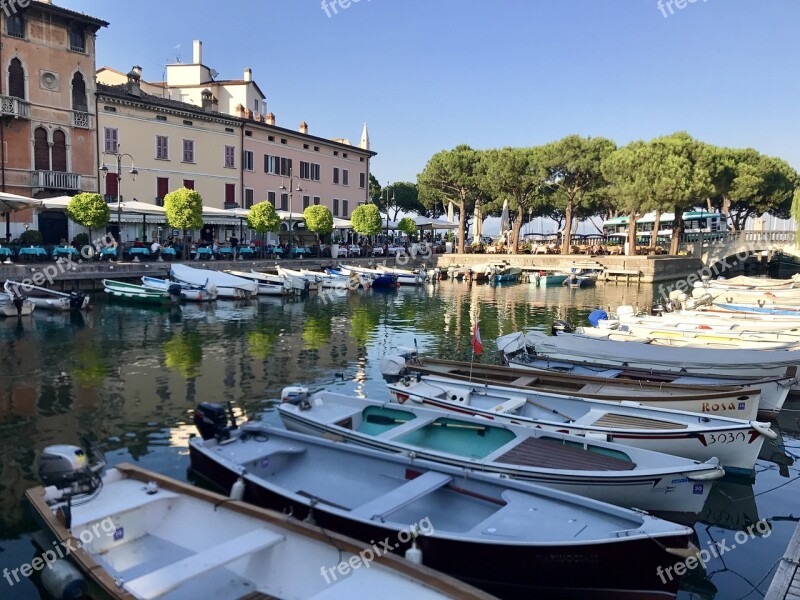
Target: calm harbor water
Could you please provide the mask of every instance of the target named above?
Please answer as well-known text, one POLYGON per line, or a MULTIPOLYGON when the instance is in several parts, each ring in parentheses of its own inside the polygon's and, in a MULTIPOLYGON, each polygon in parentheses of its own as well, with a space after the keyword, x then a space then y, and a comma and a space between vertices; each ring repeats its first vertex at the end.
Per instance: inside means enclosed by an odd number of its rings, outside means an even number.
MULTIPOLYGON (((496 363, 493 341, 497 336, 527 327, 549 328, 555 318, 581 325, 592 308, 630 304, 645 307, 653 301, 653 288, 604 285, 585 290, 539 289, 525 284, 497 287, 443 281, 440 285, 384 293, 373 291, 294 300, 263 298, 245 305, 228 302, 163 310, 108 304, 98 297, 95 309, 84 316, 39 313, 25 319, 0 321, 0 570, 17 568, 35 556, 29 535, 37 529, 22 499, 25 489, 37 484, 36 457, 41 448, 54 443, 75 443, 87 435, 103 448, 110 463, 128 461, 185 481, 188 462, 187 439, 194 430, 190 419, 197 401, 232 402, 238 412, 250 415, 266 412, 285 384, 329 385, 342 392, 388 399, 380 374, 379 359, 393 348, 417 345, 421 352, 446 358, 470 359, 472 323, 478 321, 486 350, 477 360, 496 363)), ((680 598, 761 598, 795 527, 799 472, 791 457, 800 451, 800 403, 791 403, 778 421, 783 448, 765 445, 754 484, 724 481, 716 485, 696 530, 698 547, 721 541, 729 550, 684 577, 680 598), (740 545, 735 532, 766 518, 771 529, 740 545)), ((40 598, 36 585, 26 580, 12 586, 0 577, 0 600, 40 598)))

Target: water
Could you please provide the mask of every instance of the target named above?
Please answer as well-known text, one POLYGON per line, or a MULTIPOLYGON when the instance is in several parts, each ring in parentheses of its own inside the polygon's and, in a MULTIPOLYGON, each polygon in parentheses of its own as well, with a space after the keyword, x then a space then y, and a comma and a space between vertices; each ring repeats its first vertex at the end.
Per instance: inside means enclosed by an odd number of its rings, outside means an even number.
MULTIPOLYGON (((386 293, 372 291, 294 301, 266 298, 242 305, 229 302, 167 310, 103 303, 102 297, 85 317, 39 312, 28 318, 0 320, 0 570, 17 568, 35 556, 29 535, 37 529, 23 501, 24 490, 36 484, 35 462, 38 451, 53 443, 77 443, 85 435, 102 445, 111 464, 128 461, 185 481, 192 408, 200 401, 232 402, 237 413, 256 414, 268 408, 284 386, 299 383, 334 387, 340 392, 388 398, 379 373, 379 359, 390 349, 418 345, 421 352, 445 358, 470 359, 472 323, 478 322, 486 351, 476 360, 495 363, 494 338, 525 327, 549 328, 555 318, 582 324, 592 308, 629 304, 644 306, 651 304, 654 289, 607 285, 585 290, 538 289, 526 284, 497 287, 444 282, 439 285, 386 293)), ((697 545, 705 549, 710 541, 724 542, 730 550, 683 578, 681 598, 759 598, 770 584, 772 570, 793 533, 798 471, 784 451, 771 447, 763 451, 754 485, 728 482, 716 486, 697 529, 697 545), (759 521, 766 518, 772 527, 735 548, 735 532, 759 521)), ((789 405, 778 423, 789 453, 800 450, 799 404, 789 405)), ((12 586, 0 577, 0 599, 9 600, 39 598, 38 588, 26 580, 12 586)))

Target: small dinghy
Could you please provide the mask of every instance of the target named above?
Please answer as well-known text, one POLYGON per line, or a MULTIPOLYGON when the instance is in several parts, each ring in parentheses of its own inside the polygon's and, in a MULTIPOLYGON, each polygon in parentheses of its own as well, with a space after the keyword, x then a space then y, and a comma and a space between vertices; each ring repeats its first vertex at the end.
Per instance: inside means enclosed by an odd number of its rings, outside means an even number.
POLYGON ((287 269, 279 265, 276 265, 277 274, 285 279, 289 279, 294 278, 306 281, 309 291, 316 291, 319 287, 319 282, 317 276, 314 274, 301 272, 303 271, 287 269))
POLYGON ((172 289, 173 293, 178 292, 183 300, 191 302, 206 302, 215 300, 217 297, 216 287, 212 284, 208 284, 203 286, 199 286, 146 276, 144 276, 140 279, 145 287, 168 292, 172 289))
POLYGON ((170 273, 172 278, 179 282, 199 286, 212 284, 216 287, 218 298, 233 299, 247 299, 257 295, 258 287, 255 282, 223 272, 206 269, 199 269, 180 264, 173 264, 170 273))
POLYGON ((7 280, 6 285, 20 291, 38 310, 61 311, 81 310, 89 308, 89 297, 82 291, 77 289, 68 293, 57 291, 27 283, 23 283, 7 280))
POLYGON ((156 305, 162 305, 174 302, 180 300, 180 292, 178 289, 168 290, 161 290, 148 287, 141 285, 132 284, 113 280, 103 279, 102 281, 105 293, 109 294, 110 298, 117 300, 138 303, 156 305))
POLYGON ((226 273, 255 282, 258 286, 258 295, 280 296, 290 294, 293 290, 302 291, 306 289, 305 282, 298 282, 296 287, 295 283, 277 275, 257 272, 252 270, 248 272, 247 271, 227 270, 226 273))
POLYGON ((354 273, 349 276, 343 275, 336 275, 325 272, 321 272, 302 269, 299 272, 305 276, 311 276, 315 277, 319 287, 325 289, 333 289, 348 290, 352 291, 361 287, 362 281, 359 275, 354 273))
MULTIPOLYGON (((282 514, 262 509, 165 477, 133 465, 122 464, 101 474, 98 466, 88 466, 82 449, 67 445, 45 448, 39 475, 48 487, 36 487, 25 492, 37 519, 54 543, 71 547, 70 558, 87 580, 109 597, 122 600, 147 599, 193 600, 203 598, 218 600, 256 600, 264 598, 376 598, 382 596, 433 599, 459 598, 486 600, 490 596, 459 581, 390 554, 371 552, 368 561, 361 543, 282 514), (343 563, 352 568, 338 570, 343 563)), ((65 572, 53 551, 53 568, 42 571, 65 572)), ((72 588, 79 588, 77 577, 71 576, 72 588)))
MULTIPOLYGON (((258 423, 247 423, 236 429, 226 426, 226 415, 221 406, 200 405, 194 416, 202 436, 189 440, 191 471, 227 491, 236 481, 244 484, 244 499, 258 505, 290 512, 296 519, 312 518, 321 527, 358 538, 367 545, 388 538, 390 551, 402 554, 413 545, 405 531, 418 530, 417 544, 423 564, 493 592, 514 591, 518 597, 549 597, 565 588, 574 588, 582 598, 613 597, 642 597, 641 590, 658 590, 654 596, 675 594, 678 582, 659 579, 656 568, 697 552, 689 543, 693 530, 644 514, 535 484, 498 477, 435 462, 296 433, 258 423), (550 589, 550 594, 524 593, 534 587, 550 589)), ((390 592, 387 597, 401 597, 390 592)))

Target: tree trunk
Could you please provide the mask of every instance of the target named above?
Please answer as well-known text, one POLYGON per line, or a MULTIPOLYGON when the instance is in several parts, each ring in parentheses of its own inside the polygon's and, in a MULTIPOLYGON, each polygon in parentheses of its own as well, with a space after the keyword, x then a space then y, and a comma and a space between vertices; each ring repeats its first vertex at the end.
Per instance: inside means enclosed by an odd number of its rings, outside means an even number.
MULTIPOLYGON (((723 218, 727 221, 730 219, 730 198, 727 194, 723 196, 722 210, 721 210, 723 218)), ((731 221, 731 225, 733 224, 731 221)))
POLYGON ((674 206, 674 215, 672 231, 672 236, 670 248, 670 255, 677 255, 683 231, 682 207, 678 206, 674 206))
POLYGON ((571 248, 571 230, 572 224, 573 202, 572 198, 568 198, 565 210, 565 215, 562 239, 562 254, 570 254, 571 248))
POLYGON ((654 227, 651 238, 650 243, 650 247, 651 253, 655 253, 655 250, 657 243, 658 232, 660 228, 661 210, 657 209, 655 212, 655 216, 654 227))
POLYGON ((627 254, 629 256, 636 256, 636 229, 637 213, 634 209, 629 215, 628 249, 627 254))
POLYGON ((465 250, 465 201, 463 197, 462 197, 459 204, 460 213, 459 217, 458 238, 458 253, 463 254, 465 250))
POLYGON ((514 224, 512 230, 512 240, 509 242, 513 244, 512 249, 512 254, 518 254, 519 250, 519 238, 520 232, 522 225, 522 221, 524 217, 523 209, 521 204, 518 209, 516 222, 514 224))

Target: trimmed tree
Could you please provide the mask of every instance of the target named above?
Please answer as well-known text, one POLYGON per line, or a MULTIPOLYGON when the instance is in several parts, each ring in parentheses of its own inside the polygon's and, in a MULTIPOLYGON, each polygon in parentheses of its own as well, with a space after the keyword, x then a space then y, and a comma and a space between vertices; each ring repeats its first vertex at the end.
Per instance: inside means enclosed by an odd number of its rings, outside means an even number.
POLYGON ((202 197, 197 191, 188 189, 184 187, 169 193, 164 198, 164 206, 167 223, 171 228, 182 230, 182 245, 181 258, 185 257, 186 235, 187 230, 201 229, 203 225, 202 214, 202 197))
POLYGON ((267 232, 277 232, 280 227, 281 220, 276 211, 274 206, 268 201, 262 201, 252 206, 248 215, 247 220, 248 226, 262 236, 262 248, 265 248, 265 239, 264 237, 267 232))
POLYGON ((351 219, 353 230, 361 235, 368 236, 378 235, 382 229, 382 218, 378 207, 374 204, 359 205, 352 213, 351 219))
POLYGON ((89 241, 91 244, 92 236, 92 229, 97 229, 104 228, 108 223, 110 219, 110 208, 101 195, 94 193, 85 192, 76 195, 71 199, 67 206, 67 214, 72 221, 89 229, 89 241))
POLYGON ((320 257, 320 235, 325 235, 333 232, 333 217, 331 211, 326 206, 318 205, 313 205, 306 208, 303 213, 306 224, 306 228, 316 234, 317 242, 318 257, 320 257))
POLYGON ((408 217, 404 217, 399 221, 397 226, 399 230, 400 230, 409 236, 415 235, 417 233, 418 227, 416 223, 412 218, 408 217))

